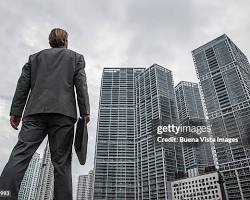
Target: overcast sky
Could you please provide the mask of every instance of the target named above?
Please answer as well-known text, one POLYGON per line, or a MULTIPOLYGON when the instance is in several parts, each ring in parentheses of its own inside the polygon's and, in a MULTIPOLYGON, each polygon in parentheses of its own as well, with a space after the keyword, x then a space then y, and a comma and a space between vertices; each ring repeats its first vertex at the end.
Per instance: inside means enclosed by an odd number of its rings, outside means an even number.
MULTIPOLYGON (((181 80, 197 82, 197 79, 190 51, 225 33, 231 38, 248 57, 250 56, 250 44, 249 40, 250 26, 250 4, 249 0, 157 0, 94 0, 68 1, 68 2, 45 0, 17 1, 0 1, 1 32, 0 30, 0 56, 1 60, 0 69, 0 157, 1 161, 0 166, 1 172, 7 160, 10 152, 17 140, 18 131, 12 130, 9 125, 9 110, 16 83, 23 65, 27 60, 28 56, 44 48, 48 48, 48 34, 53 27, 60 27, 66 29, 69 33, 69 48, 84 54, 86 62, 86 70, 89 88, 91 107, 91 122, 89 126, 89 145, 87 162, 85 166, 80 166, 74 153, 73 167, 74 187, 76 183, 78 174, 87 174, 94 165, 95 138, 101 77, 103 67, 148 67, 154 63, 161 65, 173 71, 175 85, 181 80)), ((40 154, 43 150, 44 145, 39 150, 40 154)))

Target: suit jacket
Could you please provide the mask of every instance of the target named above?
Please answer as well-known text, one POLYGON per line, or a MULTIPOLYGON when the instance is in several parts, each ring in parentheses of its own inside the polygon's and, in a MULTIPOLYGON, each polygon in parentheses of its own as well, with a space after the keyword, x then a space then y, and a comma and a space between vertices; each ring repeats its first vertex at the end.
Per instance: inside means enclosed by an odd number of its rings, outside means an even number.
POLYGON ((30 56, 28 62, 23 67, 21 75, 18 81, 11 107, 10 115, 21 116, 25 117, 32 114, 43 113, 59 113, 77 119, 77 112, 75 94, 76 91, 80 115, 86 115, 90 113, 89 99, 87 85, 85 70, 85 61, 83 55, 63 47, 53 48, 43 50, 30 56), (25 111, 23 112, 25 106, 25 111))

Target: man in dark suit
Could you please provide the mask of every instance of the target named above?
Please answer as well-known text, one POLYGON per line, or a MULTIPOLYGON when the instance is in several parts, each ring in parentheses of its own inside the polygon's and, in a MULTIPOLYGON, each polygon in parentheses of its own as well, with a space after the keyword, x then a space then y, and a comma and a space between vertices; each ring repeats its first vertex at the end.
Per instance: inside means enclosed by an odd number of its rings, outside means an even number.
POLYGON ((59 200, 72 200, 72 183, 71 168, 72 146, 74 135, 74 125, 77 119, 77 111, 76 107, 75 90, 77 95, 77 101, 80 113, 84 120, 84 123, 88 123, 90 119, 90 110, 88 93, 85 70, 85 62, 83 56, 71 50, 67 49, 68 43, 68 35, 66 31, 58 28, 52 30, 49 36, 49 41, 51 48, 43 50, 30 56, 28 61, 24 66, 20 77, 18 81, 11 107, 10 116, 10 124, 14 129, 18 129, 19 124, 22 118, 22 126, 18 136, 18 140, 2 173, 1 178, 0 190, 9 190, 11 194, 10 199, 17 200, 21 182, 25 172, 33 155, 43 140, 48 135, 51 157, 54 168, 54 199, 59 200))

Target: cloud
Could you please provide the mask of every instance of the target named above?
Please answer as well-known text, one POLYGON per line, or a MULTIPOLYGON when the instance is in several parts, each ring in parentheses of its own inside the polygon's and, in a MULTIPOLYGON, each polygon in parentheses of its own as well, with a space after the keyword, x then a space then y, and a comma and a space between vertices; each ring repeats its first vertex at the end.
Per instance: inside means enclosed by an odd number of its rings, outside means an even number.
POLYGON ((95 1, 73 1, 67 2, 46 0, 42 1, 36 0, 32 1, 24 0, 22 1, 1 1, 0 6, 1 29, 0 40, 1 45, 0 52, 1 61, 0 70, 1 77, 0 82, 0 96, 1 108, 0 119, 1 125, 0 148, 1 152, 0 157, 3 162, 7 161, 8 155, 17 139, 17 132, 11 130, 8 123, 9 108, 16 84, 17 79, 20 74, 23 64, 27 61, 28 55, 48 47, 48 35, 50 30, 55 27, 61 27, 69 31, 69 44, 71 48, 84 54, 87 63, 86 70, 88 80, 91 103, 91 116, 92 120, 89 129, 90 138, 87 163, 84 167, 79 165, 74 154, 73 167, 74 187, 79 174, 85 174, 94 166, 95 138, 101 77, 103 67, 130 67, 147 67, 154 63, 164 66, 173 71, 175 85, 179 80, 197 81, 196 75, 191 55, 192 50, 226 32, 236 44, 249 56, 250 52, 249 34, 250 30, 250 5, 248 0, 237 2, 233 0, 203 0, 178 0, 140 0, 136 1, 132 0, 120 1, 115 0, 95 1))

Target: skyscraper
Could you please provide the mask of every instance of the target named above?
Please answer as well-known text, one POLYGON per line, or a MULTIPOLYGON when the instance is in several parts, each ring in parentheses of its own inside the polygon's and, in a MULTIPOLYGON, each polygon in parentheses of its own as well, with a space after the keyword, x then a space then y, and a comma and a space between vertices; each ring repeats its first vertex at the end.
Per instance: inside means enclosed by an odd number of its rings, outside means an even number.
MULTIPOLYGON (((196 126, 194 127, 203 126, 208 126, 205 117, 204 113, 200 94, 198 85, 199 84, 185 81, 180 81, 175 88, 176 97, 177 101, 178 112, 180 123, 183 125, 196 126)), ((185 170, 187 172, 191 169, 197 169, 197 173, 202 173, 205 169, 205 167, 209 166, 214 165, 212 150, 212 144, 208 142, 201 142, 196 143, 182 143, 184 156, 185 170)), ((185 137, 209 137, 209 132, 203 132, 199 134, 195 133, 194 134, 188 133, 183 133, 185 137)))
POLYGON ((94 182, 94 200, 113 199, 135 199, 136 195, 136 182, 135 178, 136 174, 135 170, 136 166, 135 161, 136 161, 135 142, 135 107, 134 84, 134 77, 145 69, 141 68, 105 68, 103 71, 100 97, 96 144, 94 182))
POLYGON ((174 90, 172 72, 164 67, 154 64, 135 77, 136 122, 136 132, 135 136, 136 146, 136 170, 137 194, 137 199, 171 199, 171 195, 169 194, 170 188, 169 189, 170 183, 175 177, 176 171, 183 171, 183 162, 182 151, 180 143, 160 143, 156 141, 155 137, 157 126, 171 124, 178 125, 178 120, 175 94, 174 90))
POLYGON ((167 188, 178 170, 182 170, 183 164, 181 146, 178 144, 163 144, 157 143, 154 137, 158 125, 162 124, 177 124, 178 120, 173 82, 171 71, 158 65, 154 65, 145 70, 145 68, 105 68, 103 72, 100 98, 95 161, 94 199, 117 199, 121 200, 142 199, 166 199, 170 198, 167 188))
POLYGON ((93 190, 93 170, 91 170, 90 169, 89 174, 85 175, 80 175, 78 179, 77 193, 77 197, 76 200, 92 200, 93 190))
POLYGON ((181 81, 176 85, 175 90, 177 102, 178 112, 180 122, 182 123, 190 119, 205 119, 202 103, 199 90, 198 84, 196 83, 189 82, 185 81, 181 81))
POLYGON ((23 178, 19 192, 18 199, 21 200, 36 200, 37 198, 38 187, 40 171, 41 167, 41 162, 40 155, 37 153, 35 153, 32 158, 28 167, 23 178))
POLYGON ((250 199, 250 191, 249 187, 250 183, 250 141, 249 139, 250 131, 250 68, 249 63, 246 57, 242 52, 231 40, 226 34, 223 35, 192 51, 195 66, 202 89, 210 123, 212 127, 212 132, 215 137, 232 138, 237 138, 239 142, 226 143, 216 142, 215 145, 220 170, 224 176, 226 192, 229 200, 250 199))
POLYGON ((47 142, 47 144, 44 151, 41 167, 41 171, 39 179, 40 179, 38 189, 37 199, 40 200, 53 200, 54 179, 54 175, 53 171, 54 169, 51 160, 50 152, 49 148, 49 144, 47 142))

